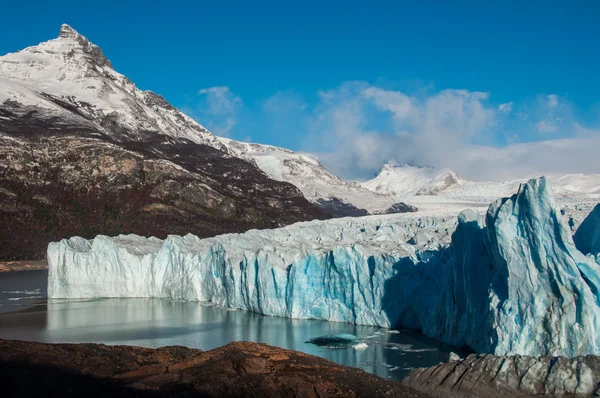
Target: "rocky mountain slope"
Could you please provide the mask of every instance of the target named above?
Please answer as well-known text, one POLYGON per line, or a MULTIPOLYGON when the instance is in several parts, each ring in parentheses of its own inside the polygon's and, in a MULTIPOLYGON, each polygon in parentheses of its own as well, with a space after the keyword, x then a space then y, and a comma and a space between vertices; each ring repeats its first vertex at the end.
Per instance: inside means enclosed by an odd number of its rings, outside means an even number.
POLYGON ((268 178, 255 164, 231 155, 219 139, 154 93, 137 89, 127 78, 114 71, 100 49, 68 26, 63 24, 58 38, 0 58, 0 225, 0 259, 42 258, 48 242, 72 235, 94 236, 99 233, 113 235, 124 232, 166 237, 169 233, 184 234, 190 232, 203 236, 266 227, 274 227, 298 221, 325 217, 320 210, 305 199, 295 186, 268 178))

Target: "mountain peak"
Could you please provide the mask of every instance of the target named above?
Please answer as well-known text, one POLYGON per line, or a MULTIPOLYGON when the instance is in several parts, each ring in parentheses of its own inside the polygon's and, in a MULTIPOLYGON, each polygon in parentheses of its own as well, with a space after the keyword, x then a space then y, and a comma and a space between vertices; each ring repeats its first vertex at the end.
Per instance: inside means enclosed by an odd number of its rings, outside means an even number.
POLYGON ((62 38, 77 39, 78 37, 82 37, 79 33, 70 26, 67 24, 62 24, 60 30, 60 32, 59 37, 62 38))
POLYGON ((79 33, 68 24, 62 24, 60 30, 59 39, 76 41, 83 52, 89 56, 89 60, 100 67, 106 66, 112 69, 112 65, 108 59, 104 55, 100 47, 92 43, 84 36, 79 33))

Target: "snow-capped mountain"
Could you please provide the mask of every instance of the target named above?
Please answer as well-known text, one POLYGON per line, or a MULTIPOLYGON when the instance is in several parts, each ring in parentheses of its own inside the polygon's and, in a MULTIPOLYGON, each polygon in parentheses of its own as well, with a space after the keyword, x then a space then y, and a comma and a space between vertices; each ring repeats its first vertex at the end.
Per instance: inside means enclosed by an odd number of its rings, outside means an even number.
POLYGON ((449 169, 438 169, 427 167, 418 167, 407 165, 396 165, 386 164, 381 169, 377 177, 369 181, 360 184, 371 191, 394 197, 401 197, 421 195, 435 195, 443 192, 449 188, 460 184, 461 179, 457 173, 449 169))
POLYGON ((127 140, 143 134, 153 133, 188 139, 199 144, 204 144, 255 164, 272 179, 293 184, 300 189, 307 199, 333 215, 358 215, 387 212, 395 203, 388 197, 368 190, 354 183, 347 183, 329 173, 315 160, 309 156, 269 145, 249 144, 215 136, 202 126, 175 108, 160 96, 150 91, 140 91, 129 79, 115 71, 100 49, 67 25, 62 25, 59 38, 0 57, 0 82, 2 86, 0 101, 13 100, 25 105, 51 109, 63 106, 55 104, 57 100, 76 109, 80 116, 102 123, 115 125, 106 132, 113 138, 119 140, 120 130, 126 130, 127 140), (48 101, 50 96, 56 101, 48 101))
POLYGON ((252 228, 280 226, 298 221, 326 217, 317 207, 306 200, 295 186, 268 178, 255 164, 233 156, 219 139, 154 93, 140 90, 124 76, 115 71, 100 49, 67 25, 63 25, 58 38, 0 57, 0 225, 0 258, 42 258, 48 241, 74 235, 92 236, 98 233, 114 234, 129 232, 166 237, 169 233, 196 233, 203 236, 242 231, 252 228))
MULTIPOLYGON (((0 76, 2 87, 0 91, 0 103, 7 100, 51 110, 62 109, 67 106, 76 111, 77 115, 89 120, 99 121, 105 124, 112 123, 127 131, 129 139, 133 132, 158 133, 179 138, 185 138, 200 144, 210 145, 218 149, 222 149, 222 143, 205 128, 175 108, 160 96, 150 91, 139 90, 127 77, 115 71, 98 46, 94 45, 86 38, 67 25, 62 25, 58 38, 0 57, 0 76), (59 105, 52 99, 60 101, 59 105)), ((113 138, 119 138, 118 132, 106 129, 113 138)))
MULTIPOLYGON (((482 209, 495 199, 508 196, 517 190, 520 185, 526 182, 527 178, 505 181, 473 181, 462 178, 455 172, 449 169, 439 169, 428 167, 417 167, 409 165, 388 165, 383 166, 378 176, 369 181, 361 183, 362 186, 375 192, 390 196, 393 201, 401 201, 414 205, 423 210, 428 211, 439 209, 458 211, 471 207, 482 209)), ((579 205, 583 204, 590 205, 596 200, 600 198, 600 174, 549 174, 545 176, 553 188, 553 192, 559 202, 565 206, 579 205)))
POLYGON ((298 187, 308 200, 323 207, 332 206, 341 206, 335 215, 365 215, 359 211, 363 209, 372 214, 391 213, 408 211, 405 207, 400 207, 404 210, 394 211, 394 205, 399 204, 388 195, 367 189, 356 182, 347 182, 330 173, 314 158, 307 154, 297 153, 287 149, 268 145, 240 142, 225 138, 219 138, 231 154, 245 159, 249 158, 253 160, 260 169, 270 177, 276 180, 290 183, 298 187))

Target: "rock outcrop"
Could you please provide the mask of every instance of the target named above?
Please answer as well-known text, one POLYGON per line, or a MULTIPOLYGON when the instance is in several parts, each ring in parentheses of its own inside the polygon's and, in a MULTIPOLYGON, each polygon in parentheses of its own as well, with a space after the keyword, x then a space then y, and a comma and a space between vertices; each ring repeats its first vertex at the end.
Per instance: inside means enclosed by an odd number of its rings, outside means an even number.
POLYGON ((542 357, 516 356, 501 357, 490 355, 479 355, 471 354, 467 358, 427 368, 414 369, 402 382, 434 396, 445 397, 516 397, 537 395, 556 396, 596 396, 600 391, 600 358, 596 356, 577 357, 573 359, 546 356, 542 357))
POLYGON ((87 396, 95 397, 116 396, 122 397, 155 396, 188 397, 288 397, 292 398, 357 397, 395 397, 416 398, 428 396, 398 382, 384 380, 361 370, 338 365, 318 357, 257 343, 236 342, 208 352, 177 346, 154 349, 126 346, 110 346, 95 344, 49 344, 30 342, 0 340, 0 381, 4 396, 31 396, 64 397, 87 396))

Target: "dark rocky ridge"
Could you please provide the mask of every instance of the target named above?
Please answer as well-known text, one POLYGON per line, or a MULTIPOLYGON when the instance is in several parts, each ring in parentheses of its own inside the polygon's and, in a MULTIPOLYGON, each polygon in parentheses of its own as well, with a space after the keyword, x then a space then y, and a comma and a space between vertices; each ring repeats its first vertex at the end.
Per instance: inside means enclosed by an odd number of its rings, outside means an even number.
POLYGON ((403 202, 399 202, 389 207, 385 212, 385 214, 392 214, 401 213, 416 212, 418 209, 414 206, 407 204, 403 202))
POLYGON ((369 212, 364 209, 355 206, 349 203, 344 202, 336 197, 331 197, 333 198, 325 199, 321 198, 317 200, 316 204, 321 210, 323 212, 335 218, 342 217, 357 217, 369 215, 369 212))
POLYGON ((81 396, 102 397, 109 396, 130 397, 134 396, 215 397, 320 397, 423 397, 427 396, 397 382, 385 380, 360 370, 338 365, 318 357, 257 343, 235 342, 214 350, 205 352, 178 346, 155 349, 125 346, 110 346, 95 344, 46 344, 42 343, 0 340, 0 380, 4 396, 27 396, 66 397, 81 396))
POLYGON ((91 238, 98 234, 112 235, 130 233, 164 238, 168 234, 194 234, 204 237, 230 232, 240 232, 253 228, 277 227, 299 221, 325 217, 315 206, 308 202, 294 185, 271 180, 254 165, 209 146, 153 132, 128 130, 110 113, 99 121, 87 115, 84 103, 77 106, 65 100, 46 95, 48 99, 61 108, 59 112, 22 105, 15 101, 6 101, 0 105, 0 236, 0 260, 29 259, 43 258, 48 242, 76 235, 91 238))

